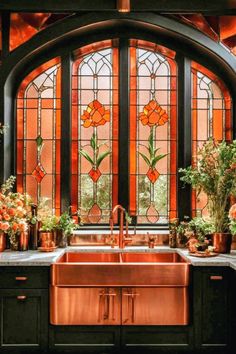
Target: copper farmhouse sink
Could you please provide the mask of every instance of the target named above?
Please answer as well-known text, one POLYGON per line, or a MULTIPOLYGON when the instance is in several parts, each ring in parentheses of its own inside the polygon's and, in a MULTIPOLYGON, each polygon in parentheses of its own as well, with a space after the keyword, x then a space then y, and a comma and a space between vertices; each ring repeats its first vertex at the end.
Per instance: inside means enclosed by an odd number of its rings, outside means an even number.
POLYGON ((182 257, 175 252, 163 253, 139 253, 117 252, 111 253, 73 252, 63 254, 51 268, 50 307, 50 322, 54 325, 181 325, 187 325, 189 320, 188 286, 189 282, 189 263, 182 257))
POLYGON ((187 286, 189 282, 189 263, 179 255, 175 253, 102 253, 80 253, 73 252, 69 253, 65 253, 56 263, 52 265, 51 282, 53 286, 141 286, 187 286))

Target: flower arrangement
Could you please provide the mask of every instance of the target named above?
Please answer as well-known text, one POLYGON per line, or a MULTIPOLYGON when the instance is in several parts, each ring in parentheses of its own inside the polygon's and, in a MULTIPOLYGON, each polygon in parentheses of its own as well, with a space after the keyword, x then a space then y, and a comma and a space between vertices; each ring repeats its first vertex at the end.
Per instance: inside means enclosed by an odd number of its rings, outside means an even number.
POLYGON ((31 199, 28 194, 23 194, 18 192, 14 193, 11 191, 16 179, 13 175, 7 179, 7 181, 1 186, 0 193, 0 230, 8 234, 9 236, 11 245, 14 246, 17 241, 17 234, 28 230, 28 221, 30 217, 30 209, 31 199))
POLYGON ((191 185, 198 193, 202 192, 206 193, 208 200, 208 208, 211 220, 213 224, 214 232, 218 233, 227 232, 229 227, 229 222, 227 209, 229 208, 229 197, 236 194, 236 140, 229 144, 224 141, 218 142, 213 139, 209 139, 199 151, 196 164, 178 171, 184 175, 181 178, 182 181, 191 185))

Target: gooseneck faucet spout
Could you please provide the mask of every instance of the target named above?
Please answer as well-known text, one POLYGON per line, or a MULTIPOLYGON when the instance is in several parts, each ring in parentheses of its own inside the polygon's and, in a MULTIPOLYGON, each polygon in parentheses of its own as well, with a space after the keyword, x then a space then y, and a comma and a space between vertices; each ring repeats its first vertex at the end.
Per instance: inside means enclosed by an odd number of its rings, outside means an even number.
POLYGON ((126 211, 120 204, 117 204, 113 209, 111 212, 110 219, 111 236, 113 234, 114 222, 114 218, 116 213, 120 212, 119 227, 119 244, 118 242, 119 248, 123 249, 127 240, 128 241, 132 240, 128 238, 128 222, 126 219, 126 235, 124 235, 124 218, 126 211))

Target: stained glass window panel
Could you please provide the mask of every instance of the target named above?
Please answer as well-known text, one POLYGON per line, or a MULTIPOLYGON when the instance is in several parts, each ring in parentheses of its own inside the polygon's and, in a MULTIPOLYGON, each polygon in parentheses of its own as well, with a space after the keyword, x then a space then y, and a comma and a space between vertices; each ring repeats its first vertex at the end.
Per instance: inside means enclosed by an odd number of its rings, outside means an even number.
POLYGON ((61 134, 60 130, 61 112, 60 108, 61 90, 61 69, 59 59, 54 59, 40 66, 32 72, 24 79, 19 88, 17 96, 17 190, 29 193, 32 197, 34 202, 38 204, 39 198, 49 198, 49 203, 55 213, 59 214, 60 210, 60 138, 61 134))
MULTIPOLYGON (((197 153, 204 143, 207 140, 211 137, 219 141, 225 140, 229 142, 232 138, 231 133, 231 98, 229 92, 222 81, 210 71, 197 63, 192 62, 192 149, 193 163, 197 163, 197 153)), ((192 197, 192 215, 195 216, 208 215, 207 206, 208 203, 207 196, 203 193, 197 196, 193 190, 192 197)))
MULTIPOLYGON (((176 216, 176 65, 173 59, 162 54, 163 53, 170 53, 163 47, 147 42, 131 40, 130 53, 131 66, 130 79, 131 86, 130 95, 130 211, 131 215, 137 216, 137 224, 164 224, 168 223, 168 218, 176 216)), ((174 56, 172 51, 170 54, 174 56)))
POLYGON ((118 50, 111 41, 106 41, 79 49, 75 54, 75 60, 73 64, 72 91, 72 204, 73 208, 78 209, 82 220, 84 224, 103 223, 108 223, 111 209, 118 201, 118 113, 118 50))

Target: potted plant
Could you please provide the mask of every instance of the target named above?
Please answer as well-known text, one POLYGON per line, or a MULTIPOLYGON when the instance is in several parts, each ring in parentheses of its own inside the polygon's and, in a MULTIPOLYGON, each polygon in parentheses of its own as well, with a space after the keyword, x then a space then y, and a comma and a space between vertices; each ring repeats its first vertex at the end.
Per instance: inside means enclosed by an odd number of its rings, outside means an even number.
POLYGON ((41 247, 47 248, 54 247, 55 245, 55 232, 57 227, 58 221, 58 217, 55 215, 45 215, 45 216, 41 218, 40 223, 41 221, 40 234, 40 239, 41 247))
POLYGON ((76 224, 75 220, 72 218, 70 213, 68 212, 64 212, 60 217, 57 226, 57 230, 59 230, 59 247, 63 247, 62 248, 67 246, 67 237, 71 235, 73 231, 79 228, 79 224, 76 224))
POLYGON ((236 182, 236 140, 229 144, 224 141, 218 142, 210 138, 202 147, 199 151, 196 164, 178 171, 184 175, 181 178, 182 181, 191 185, 196 190, 198 195, 203 192, 208 196, 208 210, 213 226, 213 244, 216 252, 226 252, 226 250, 221 247, 219 249, 219 244, 227 243, 233 236, 229 233, 229 221, 228 217, 229 201, 229 197, 235 194, 236 182))
POLYGON ((206 218, 207 219, 203 219, 202 217, 194 217, 189 223, 189 229, 193 231, 193 235, 189 241, 189 247, 193 246, 191 250, 191 252, 198 251, 203 251, 207 250, 210 244, 209 237, 213 232, 214 230, 213 225, 210 219, 206 218))

